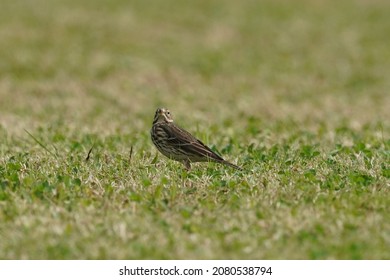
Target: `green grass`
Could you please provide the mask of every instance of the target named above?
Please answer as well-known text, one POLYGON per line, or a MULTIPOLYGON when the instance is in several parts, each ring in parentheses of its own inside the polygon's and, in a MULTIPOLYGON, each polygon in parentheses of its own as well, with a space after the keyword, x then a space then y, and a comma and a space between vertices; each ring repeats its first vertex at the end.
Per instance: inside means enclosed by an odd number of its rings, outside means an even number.
POLYGON ((335 1, 221 1, 211 0, 183 1, 164 0, 144 1, 60 1, 2 0, 0 14, 0 259, 7 259, 299 259, 390 259, 390 17, 390 2, 385 0, 335 1), (192 132, 228 160, 243 166, 246 171, 240 172, 215 164, 195 164, 189 174, 178 164, 158 155, 148 135, 157 106, 169 107, 178 124, 192 132), (89 161, 84 160, 93 145, 89 161))

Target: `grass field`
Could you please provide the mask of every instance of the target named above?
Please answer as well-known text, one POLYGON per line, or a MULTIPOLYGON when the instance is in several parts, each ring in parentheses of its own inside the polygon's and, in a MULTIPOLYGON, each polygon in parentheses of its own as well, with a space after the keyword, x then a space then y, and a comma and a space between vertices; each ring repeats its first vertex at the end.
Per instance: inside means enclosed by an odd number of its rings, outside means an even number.
POLYGON ((56 0, 50 1, 2 0, 0 14, 0 259, 359 259, 390 259, 390 2, 386 0, 301 1, 234 1, 198 0, 194 1, 56 0), (191 132, 228 160, 243 167, 243 173, 214 163, 194 164, 191 172, 186 172, 179 163, 167 160, 153 147, 149 134, 156 107, 170 108, 177 123, 191 132), (93 145, 89 160, 84 160, 93 145))

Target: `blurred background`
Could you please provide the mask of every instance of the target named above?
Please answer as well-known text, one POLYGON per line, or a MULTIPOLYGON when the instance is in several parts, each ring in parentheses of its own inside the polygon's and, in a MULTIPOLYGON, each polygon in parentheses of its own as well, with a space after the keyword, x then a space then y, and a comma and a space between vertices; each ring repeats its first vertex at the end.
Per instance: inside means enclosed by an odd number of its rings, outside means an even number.
POLYGON ((280 1, 218 1, 214 0, 184 1, 159 0, 149 1, 96 0, 90 1, 55 0, 51 1, 3 0, 0 12, 0 125, 10 133, 24 133, 23 128, 63 122, 70 128, 102 134, 124 131, 137 131, 149 128, 156 106, 169 107, 179 122, 186 125, 203 123, 207 126, 214 124, 225 125, 232 121, 238 127, 247 125, 249 119, 255 119, 259 124, 280 121, 295 121, 310 126, 325 122, 330 127, 346 123, 358 128, 364 125, 372 125, 389 120, 390 96, 388 92, 390 80, 390 21, 388 17, 390 5, 387 1, 280 1))

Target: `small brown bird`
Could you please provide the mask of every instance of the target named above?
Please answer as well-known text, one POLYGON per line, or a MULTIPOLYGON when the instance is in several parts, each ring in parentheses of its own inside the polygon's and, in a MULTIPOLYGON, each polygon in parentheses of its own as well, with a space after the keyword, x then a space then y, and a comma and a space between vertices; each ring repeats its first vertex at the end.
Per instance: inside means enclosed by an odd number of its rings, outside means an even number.
POLYGON ((158 108, 155 114, 151 131, 151 139, 159 151, 168 158, 181 162, 188 171, 191 167, 191 162, 204 162, 211 161, 224 164, 232 167, 238 170, 242 170, 243 169, 225 160, 214 152, 200 141, 188 132, 174 124, 169 110, 162 108, 158 108))

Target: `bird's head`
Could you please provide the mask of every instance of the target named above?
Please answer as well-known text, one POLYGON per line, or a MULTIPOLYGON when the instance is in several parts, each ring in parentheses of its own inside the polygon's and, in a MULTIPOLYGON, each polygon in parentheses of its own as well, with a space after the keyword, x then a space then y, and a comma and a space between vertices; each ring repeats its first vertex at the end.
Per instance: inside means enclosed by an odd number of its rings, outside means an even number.
POLYGON ((164 122, 169 123, 173 122, 170 111, 164 108, 158 108, 156 111, 154 118, 153 124, 164 122))

